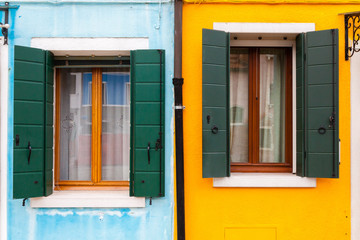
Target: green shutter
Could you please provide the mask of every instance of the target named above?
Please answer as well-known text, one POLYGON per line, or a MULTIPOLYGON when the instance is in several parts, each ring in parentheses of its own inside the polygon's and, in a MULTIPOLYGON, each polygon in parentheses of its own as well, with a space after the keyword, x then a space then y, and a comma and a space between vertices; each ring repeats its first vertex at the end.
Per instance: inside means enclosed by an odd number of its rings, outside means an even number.
POLYGON ((53 107, 54 99, 54 70, 53 55, 50 51, 46 51, 45 56, 46 60, 45 69, 45 100, 46 98, 45 105, 45 181, 45 196, 51 195, 53 191, 53 113, 54 105, 53 107))
POLYGON ((131 52, 130 63, 131 61, 131 124, 130 165, 130 196, 158 197, 165 195, 164 180, 165 159, 164 156, 164 134, 165 110, 164 105, 165 93, 164 89, 165 83, 165 50, 137 50, 131 52))
POLYGON ((304 64, 305 64, 304 58, 305 54, 304 55, 305 47, 304 49, 305 39, 305 34, 299 34, 296 39, 296 174, 299 176, 305 176, 305 170, 304 166, 305 162, 304 155, 305 150, 304 137, 305 132, 304 131, 304 88, 305 90, 304 84, 305 68, 304 64))
POLYGON ((229 99, 229 34, 221 31, 203 29, 202 52, 202 135, 203 133, 202 141, 203 161, 202 159, 203 169, 203 178, 222 177, 230 176, 229 145, 229 121, 228 117, 229 99))
POLYGON ((52 170, 53 108, 53 80, 52 57, 51 53, 38 49, 19 46, 15 46, 14 77, 14 140, 13 144, 14 148, 13 189, 13 198, 24 198, 46 196, 52 194, 52 170), (30 153, 30 145, 31 147, 31 156, 30 153))
POLYGON ((299 65, 297 62, 297 95, 297 134, 297 171, 297 175, 310 177, 327 178, 339 178, 339 133, 338 88, 338 29, 333 29, 324 31, 310 32, 298 37, 296 44, 303 43, 301 49, 297 46, 299 50, 299 57, 297 52, 297 61, 302 61, 299 65), (304 57, 300 56, 300 51, 303 51, 304 57), (334 118, 333 123, 330 118, 334 118))

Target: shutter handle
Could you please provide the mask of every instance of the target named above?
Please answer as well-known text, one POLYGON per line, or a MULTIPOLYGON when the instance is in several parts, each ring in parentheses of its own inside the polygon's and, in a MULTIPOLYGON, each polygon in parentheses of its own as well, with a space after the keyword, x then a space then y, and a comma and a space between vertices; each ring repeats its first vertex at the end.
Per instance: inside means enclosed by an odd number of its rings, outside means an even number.
POLYGON ((318 133, 321 134, 325 134, 326 133, 326 129, 323 127, 321 127, 318 129, 318 133))
POLYGON ((210 122, 210 115, 207 115, 207 124, 211 123, 210 122))
POLYGON ((218 132, 218 128, 215 124, 211 129, 211 130, 213 134, 217 134, 218 132))
POLYGON ((150 142, 148 142, 148 148, 147 146, 148 156, 148 164, 150 164, 150 142))
POLYGON ((30 144, 30 140, 28 143, 29 154, 28 157, 28 164, 30 164, 30 160, 32 149, 32 148, 30 144))

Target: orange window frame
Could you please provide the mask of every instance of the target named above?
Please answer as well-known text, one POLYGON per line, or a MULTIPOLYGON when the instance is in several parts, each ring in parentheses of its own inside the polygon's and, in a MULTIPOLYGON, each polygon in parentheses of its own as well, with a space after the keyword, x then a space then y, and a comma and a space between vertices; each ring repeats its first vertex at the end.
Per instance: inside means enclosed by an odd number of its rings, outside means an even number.
POLYGON ((91 181, 82 181, 60 180, 60 106, 61 102, 60 101, 61 69, 57 67, 55 77, 55 102, 55 142, 54 146, 55 158, 54 174, 55 182, 55 190, 108 190, 116 190, 129 189, 129 181, 105 181, 101 180, 101 172, 102 168, 101 155, 101 145, 102 123, 102 68, 92 68, 92 93, 91 97, 92 105, 92 123, 91 146, 91 181))
POLYGON ((292 172, 293 163, 292 158, 293 153, 292 126, 293 119, 292 114, 292 84, 292 48, 285 48, 286 63, 285 66, 285 138, 285 163, 259 163, 259 156, 260 146, 259 144, 260 118, 259 114, 260 110, 259 98, 257 96, 257 92, 259 92, 260 84, 260 48, 254 47, 249 48, 249 145, 249 159, 248 163, 235 163, 231 162, 230 166, 231 172, 292 172))

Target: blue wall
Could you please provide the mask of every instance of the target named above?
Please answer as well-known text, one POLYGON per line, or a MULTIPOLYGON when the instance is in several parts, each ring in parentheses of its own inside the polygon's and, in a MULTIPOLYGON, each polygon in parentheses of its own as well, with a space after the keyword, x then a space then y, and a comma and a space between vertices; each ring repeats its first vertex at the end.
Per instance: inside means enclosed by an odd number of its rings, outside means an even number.
POLYGON ((116 3, 89 1, 86 3, 15 3, 20 5, 19 9, 10 11, 9 54, 9 64, 10 70, 9 81, 9 110, 8 163, 9 167, 8 184, 8 239, 23 240, 27 239, 66 240, 74 239, 78 240, 105 239, 128 239, 132 240, 141 239, 164 240, 173 238, 173 124, 172 116, 173 94, 172 88, 173 66, 173 3, 157 2, 142 3, 120 2, 116 3), (166 197, 153 199, 151 207, 147 198, 145 208, 97 209, 32 209, 27 201, 26 206, 22 208, 22 200, 12 200, 13 144, 13 64, 13 45, 30 46, 31 37, 147 37, 149 41, 149 48, 166 49, 166 134, 165 139, 166 146, 165 158, 166 164, 165 181, 166 197))

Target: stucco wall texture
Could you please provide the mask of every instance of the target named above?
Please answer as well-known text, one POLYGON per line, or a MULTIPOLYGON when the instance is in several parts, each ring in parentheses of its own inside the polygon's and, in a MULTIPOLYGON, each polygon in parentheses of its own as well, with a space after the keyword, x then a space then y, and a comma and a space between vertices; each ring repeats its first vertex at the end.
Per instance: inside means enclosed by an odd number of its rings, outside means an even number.
POLYGON ((20 5, 19 9, 10 11, 9 54, 9 111, 8 162, 9 169, 8 182, 8 239, 20 240, 63 239, 69 240, 74 239, 110 239, 114 240, 127 239, 173 239, 173 132, 172 108, 173 102, 172 82, 173 70, 173 7, 171 3, 150 1, 146 3, 133 2, 89 1, 77 3, 35 1, 10 3, 20 5), (31 39, 35 37, 132 37, 144 37, 149 39, 149 48, 158 49, 165 49, 166 53, 165 105, 166 111, 165 127, 166 131, 165 139, 166 145, 165 159, 166 163, 165 176, 165 185, 166 196, 162 198, 154 198, 151 207, 147 198, 145 208, 97 209, 92 208, 84 209, 32 209, 27 201, 26 206, 22 208, 22 200, 12 200, 12 187, 13 155, 12 151, 13 127, 13 90, 14 86, 13 75, 13 45, 30 46, 31 39))
POLYGON ((223 239, 262 240, 266 239, 277 240, 316 240, 323 239, 329 240, 350 239, 350 86, 350 64, 345 61, 344 50, 344 16, 339 13, 360 11, 359 1, 335 1, 339 4, 324 4, 331 1, 263 1, 236 1, 241 3, 232 3, 225 1, 217 1, 216 5, 210 1, 188 1, 184 4, 183 21, 183 70, 184 84, 183 89, 184 95, 183 100, 186 107, 184 114, 185 199, 186 221, 186 239, 223 239), (316 30, 321 30, 335 28, 339 28, 339 90, 341 155, 340 174, 340 179, 317 179, 317 188, 213 188, 213 179, 202 179, 202 119, 202 28, 213 29, 213 22, 229 22, 288 23, 315 23, 316 30))

